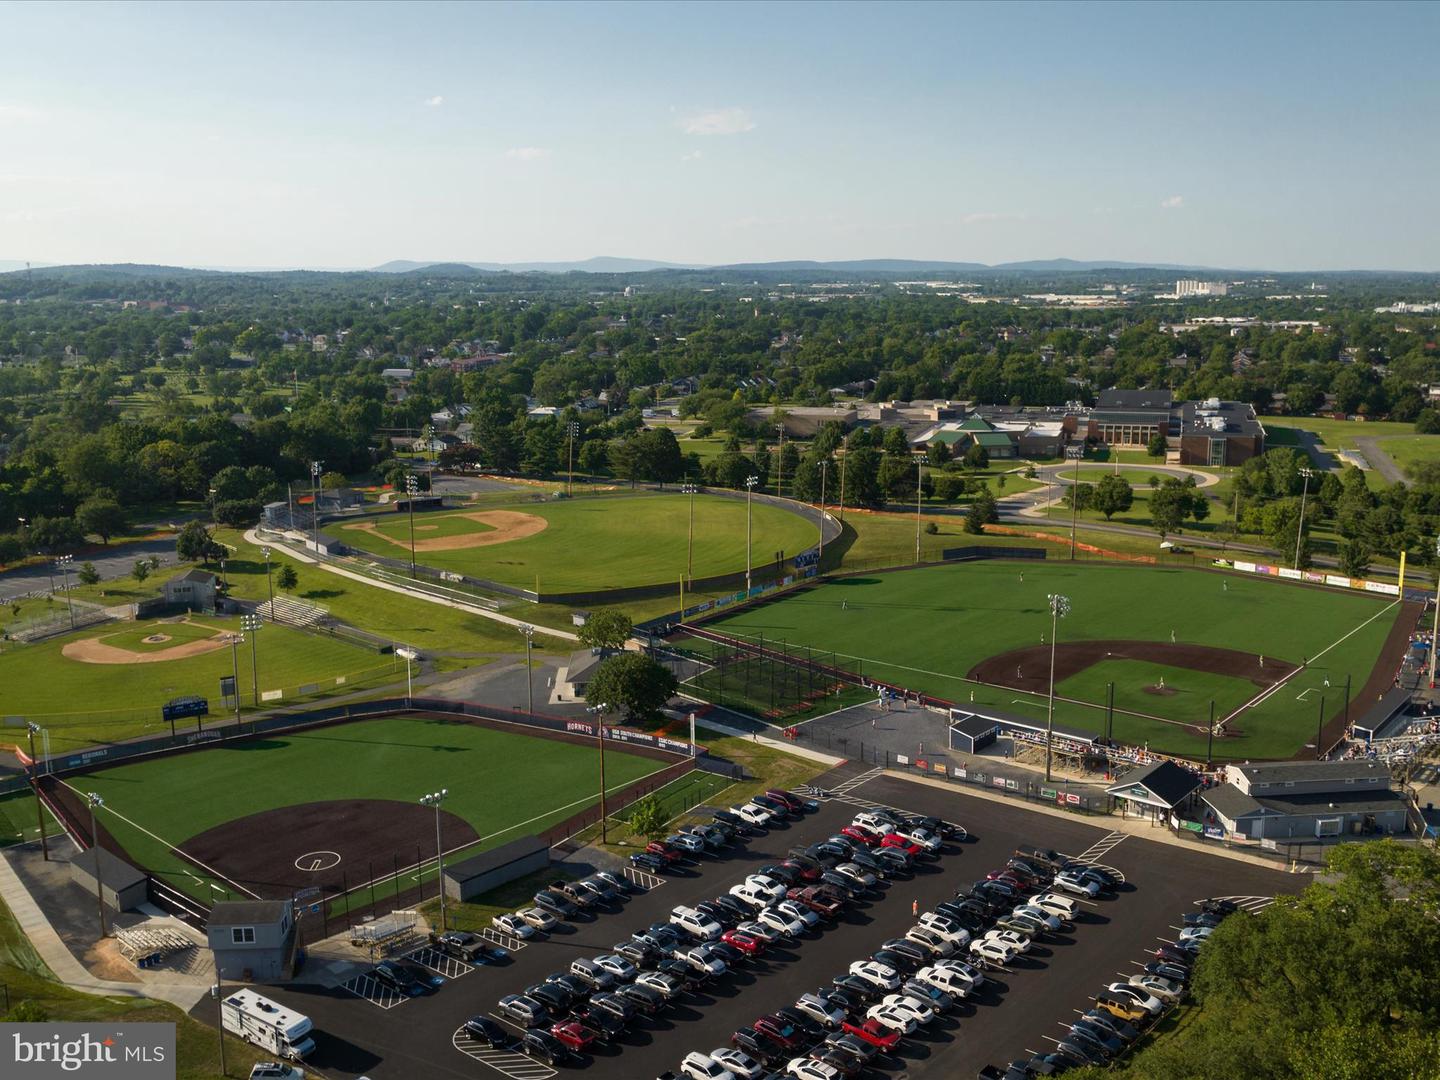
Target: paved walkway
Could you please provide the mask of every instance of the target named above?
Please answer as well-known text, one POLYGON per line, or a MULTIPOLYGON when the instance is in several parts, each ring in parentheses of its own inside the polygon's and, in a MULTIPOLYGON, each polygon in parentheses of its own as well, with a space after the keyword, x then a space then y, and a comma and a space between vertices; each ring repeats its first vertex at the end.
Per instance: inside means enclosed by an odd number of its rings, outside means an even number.
POLYGON ((1388 483, 1392 484, 1406 482, 1406 477, 1403 471, 1382 447, 1380 438, 1372 436, 1356 436, 1355 441, 1356 447, 1362 452, 1370 465, 1383 476, 1388 483))

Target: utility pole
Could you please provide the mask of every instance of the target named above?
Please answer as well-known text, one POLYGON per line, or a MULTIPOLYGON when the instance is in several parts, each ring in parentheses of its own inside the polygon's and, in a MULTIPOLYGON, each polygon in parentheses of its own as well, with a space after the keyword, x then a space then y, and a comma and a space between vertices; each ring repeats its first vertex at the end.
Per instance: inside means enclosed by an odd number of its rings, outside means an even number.
POLYGON ((411 557, 410 568, 412 579, 416 577, 417 573, 416 567, 415 528, 414 515, 416 498, 418 494, 418 478, 413 474, 406 474, 405 485, 409 514, 410 538, 411 557))
POLYGON ((595 717, 596 723, 597 744, 599 751, 600 790, 599 794, 600 808, 601 839, 602 845, 608 841, 606 798, 605 759, 604 744, 605 716, 611 706, 603 704, 586 709, 595 717))
POLYGON ((265 560, 267 579, 267 592, 269 600, 269 609, 272 620, 274 619, 272 570, 270 558, 272 550, 268 547, 262 547, 261 552, 265 560))
POLYGON ((533 673, 531 667, 531 652, 535 627, 529 624, 522 624, 517 628, 525 636, 526 649, 527 697, 527 711, 533 716, 533 673))
POLYGON ((258 667, 257 652, 258 632, 261 627, 262 619, 259 613, 242 616, 242 631, 249 632, 252 649, 252 692, 253 704, 257 710, 260 705, 260 699, 258 689, 258 667))
POLYGON ((1301 545, 1304 528, 1304 516, 1309 479, 1314 475, 1313 470, 1307 467, 1302 467, 1299 471, 1304 479, 1299 517, 1297 521, 1297 533, 1294 560, 1291 567, 1298 569, 1301 545))
POLYGON ((37 812, 37 822, 39 829, 43 860, 48 862, 48 841, 43 814, 43 804, 39 785, 40 771, 39 761, 36 756, 34 737, 41 730, 39 726, 33 722, 27 722, 27 731, 29 742, 29 754, 31 761, 32 781, 35 793, 37 812))
POLYGON ((90 813, 93 861, 93 867, 95 878, 97 906, 101 935, 102 939, 108 936, 105 913, 98 840, 98 827, 96 821, 96 809, 105 805, 99 793, 89 792, 86 797, 90 813))
POLYGON ((1321 760, 1323 756, 1322 739, 1322 735, 1325 716, 1325 698, 1322 693, 1320 700, 1319 716, 1317 722, 1316 754, 1317 760, 1321 760))
POLYGON ((319 553, 318 542, 318 484, 323 465, 321 461, 315 460, 311 462, 310 469, 312 477, 312 541, 317 557, 319 553))
POLYGON ((747 509, 746 514, 746 592, 748 596, 752 587, 752 501, 754 487, 758 482, 758 477, 754 475, 749 475, 746 480, 747 497, 746 502, 747 509))
POLYGON ((219 1057, 221 1076, 229 1076, 225 1060, 223 1004, 224 1000, 223 989, 217 971, 217 983, 212 985, 211 993, 217 1002, 217 1008, 218 1012, 217 1021, 219 1048, 219 1057))
POLYGON ((1058 620, 1070 613, 1070 599, 1060 594, 1050 594, 1048 598, 1052 616, 1051 651, 1046 736, 1045 778, 1047 783, 1052 780, 1052 757, 1056 640, 1058 633, 1058 620))
POLYGON ((435 814, 435 820, 437 855, 437 882, 440 904, 440 920, 442 933, 446 930, 445 897, 443 874, 443 848, 441 842, 441 829, 440 808, 448 793, 448 789, 443 788, 439 791, 422 796, 420 800, 422 805, 433 807, 435 814))

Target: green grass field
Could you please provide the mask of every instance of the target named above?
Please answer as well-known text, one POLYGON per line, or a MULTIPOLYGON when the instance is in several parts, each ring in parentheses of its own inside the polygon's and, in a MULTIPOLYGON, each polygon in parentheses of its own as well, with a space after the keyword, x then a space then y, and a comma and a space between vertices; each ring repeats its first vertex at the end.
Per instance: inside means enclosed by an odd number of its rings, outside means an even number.
MULTIPOLYGON (((520 502, 506 508, 544 518, 548 527, 532 535, 489 546, 418 552, 417 558, 422 564, 525 588, 538 588, 543 592, 599 590, 679 580, 686 570, 690 498, 679 494, 597 497, 550 503, 520 502)), ((746 505, 741 500, 703 496, 695 498, 694 578, 744 571, 746 556, 746 505)), ((793 513, 758 502, 753 505, 753 565, 770 564, 778 550, 792 557, 818 542, 817 528, 793 513)), ((399 545, 358 529, 336 530, 336 534, 355 548, 395 558, 408 558, 409 518, 397 515, 372 520, 399 545)), ((416 515, 417 539, 475 532, 477 523, 464 518, 469 510, 416 515)))
POLYGON ((1389 436, 1382 439, 1378 445, 1402 470, 1407 470, 1410 466, 1440 461, 1440 435, 1423 435, 1412 434, 1403 436, 1389 436))
MULTIPOLYGON (((543 830, 598 800, 597 758, 593 748, 443 720, 397 717, 348 724, 111 768, 67 780, 78 791, 99 793, 105 801, 103 824, 140 864, 208 901, 210 885, 196 880, 193 866, 170 850, 213 827, 266 810, 311 802, 366 798, 412 803, 422 795, 445 786, 450 792, 444 808, 467 821, 481 838, 470 853, 543 830)), ((663 767, 658 761, 607 747, 606 782, 615 791, 663 767)))
MULTIPOLYGON (((1041 719, 1045 712, 1045 698, 966 682, 965 675, 980 660, 1017 648, 1040 645, 1051 629, 1047 594, 1060 592, 1072 600, 1072 614, 1061 623, 1061 640, 1133 639, 1168 642, 1173 629, 1178 641, 1235 649, 1309 666, 1285 687, 1236 719, 1238 735, 1216 742, 1216 754, 1234 758, 1284 757, 1297 752, 1314 733, 1321 693, 1336 710, 1347 674, 1357 690, 1368 678, 1399 609, 1386 598, 1332 592, 1249 577, 1170 568, 1054 561, 1022 565, 1011 562, 973 563, 856 577, 827 584, 708 624, 718 632, 834 651, 839 663, 862 674, 961 703, 971 700, 1041 719)), ((1062 684, 1056 710, 1058 722, 1098 732, 1103 726, 1106 682, 1116 679, 1117 706, 1163 719, 1116 714, 1113 733, 1121 740, 1179 754, 1204 754, 1204 735, 1182 725, 1205 720, 1212 695, 1220 718, 1252 698, 1257 690, 1248 681, 1158 665, 1114 665, 1089 668, 1062 684), (1171 696, 1144 693, 1163 676, 1171 696)))
MULTIPOLYGON (((94 664, 66 657, 62 650, 68 642, 100 637, 103 643, 140 652, 162 649, 212 635, 215 630, 239 632, 239 619, 196 619, 184 624, 154 622, 104 625, 34 645, 12 645, 0 654, 0 678, 6 715, 25 715, 49 729, 54 750, 58 752, 108 739, 107 722, 124 724, 123 737, 169 728, 160 720, 160 705, 176 696, 197 694, 211 699, 212 712, 223 712, 219 702, 219 678, 235 672, 230 647, 186 658, 134 664, 94 664), (140 639, 154 633, 170 634, 172 642, 145 646, 140 639)), ((260 692, 283 690, 279 705, 296 694, 302 685, 350 686, 370 678, 394 678, 395 659, 340 641, 268 623, 259 631, 255 647, 260 692)), ((245 705, 251 705, 251 643, 248 639, 239 649, 239 685, 245 705)))

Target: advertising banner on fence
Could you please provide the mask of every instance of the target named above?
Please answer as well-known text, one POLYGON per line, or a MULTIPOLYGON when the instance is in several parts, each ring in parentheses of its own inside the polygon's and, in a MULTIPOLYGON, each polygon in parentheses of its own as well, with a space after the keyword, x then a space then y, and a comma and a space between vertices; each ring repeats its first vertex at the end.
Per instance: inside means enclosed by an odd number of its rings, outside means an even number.
MULTIPOLYGON (((1310 570, 1305 571, 1238 560, 1228 563, 1236 571, 1274 576, 1290 580, 1300 580, 1308 583, 1361 590, 1383 595, 1400 596, 1399 584, 1375 581, 1310 570)), ((1226 565, 1223 560, 1218 560, 1216 565, 1226 565)))

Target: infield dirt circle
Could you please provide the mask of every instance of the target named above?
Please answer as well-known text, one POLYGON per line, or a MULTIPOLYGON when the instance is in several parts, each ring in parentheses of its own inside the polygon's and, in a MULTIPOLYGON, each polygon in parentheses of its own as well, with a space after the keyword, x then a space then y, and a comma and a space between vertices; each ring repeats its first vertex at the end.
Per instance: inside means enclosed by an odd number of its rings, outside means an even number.
MULTIPOLYGON (((528 537, 545 530, 549 523, 542 517, 517 511, 494 510, 474 512, 456 515, 488 527, 488 531, 415 540, 414 547, 416 551, 450 551, 490 546, 528 537)), ((343 529, 367 532, 402 549, 409 549, 409 539, 392 537, 378 529, 374 521, 346 524, 343 529)), ((439 528, 434 525, 421 525, 416 530, 439 528)))
MULTIPOLYGON (((1249 680, 1260 688, 1268 687, 1287 677, 1296 670, 1296 665, 1242 651, 1192 644, 1172 644, 1150 641, 1114 640, 1073 642, 1056 645, 1054 680, 1057 685, 1095 664, 1110 660, 1134 660, 1249 680)), ((967 677, 986 683, 1043 694, 1049 685, 1050 645, 1039 645, 997 654, 971 668, 967 677)), ((1157 687, 1154 692, 1168 697, 1168 692, 1157 687)))
MULTIPOLYGON (((188 641, 165 649, 143 652, 135 651, 106 644, 102 638, 89 638, 66 643, 61 650, 63 657, 85 663, 111 665, 153 663, 185 659, 222 649, 228 644, 230 635, 223 631, 216 631, 215 636, 205 639, 188 641)), ((152 635, 142 640, 149 643, 156 639, 169 640, 169 635, 152 635)))

